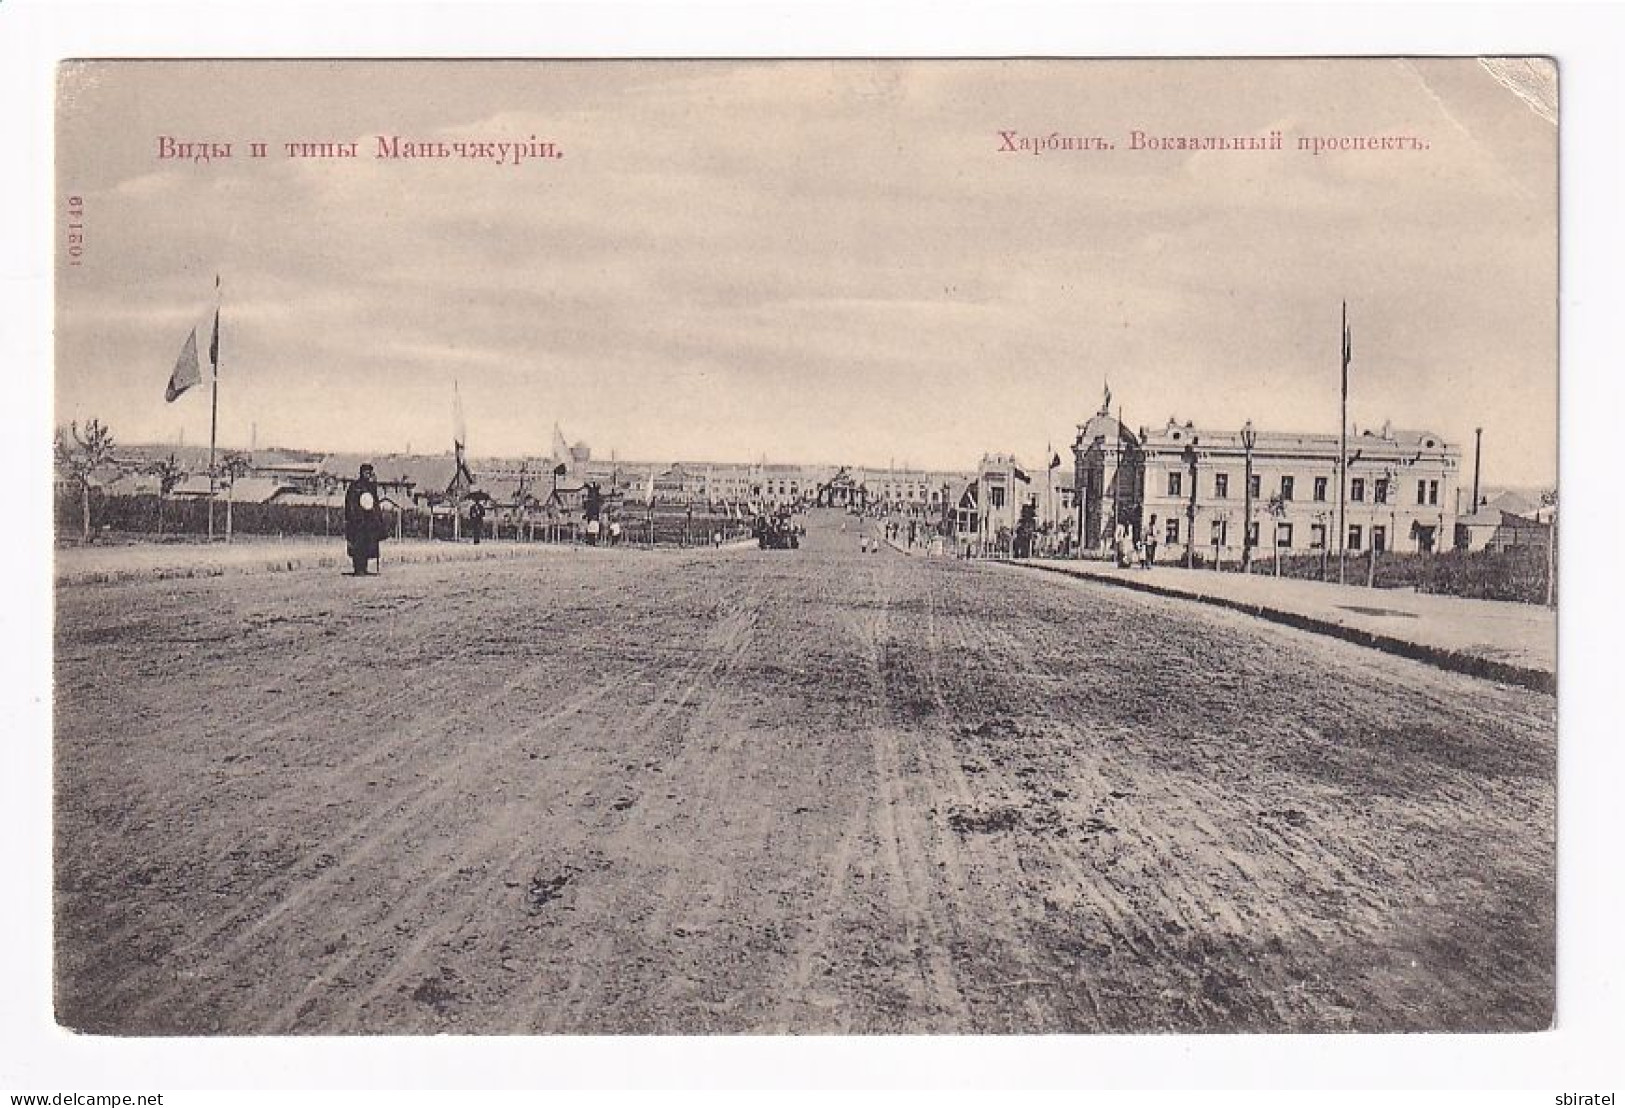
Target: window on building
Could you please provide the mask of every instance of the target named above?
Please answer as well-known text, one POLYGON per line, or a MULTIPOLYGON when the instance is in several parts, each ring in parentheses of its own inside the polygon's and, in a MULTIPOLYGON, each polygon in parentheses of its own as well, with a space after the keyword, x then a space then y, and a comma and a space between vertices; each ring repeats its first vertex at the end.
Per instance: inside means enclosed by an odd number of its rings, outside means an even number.
POLYGON ((1294 491, 1295 479, 1291 476, 1282 476, 1280 479, 1280 496, 1282 500, 1287 501, 1294 499, 1294 491))
POLYGON ((1349 526, 1347 548, 1352 551, 1358 551, 1362 549, 1362 527, 1358 524, 1349 526))
POLYGON ((1328 478, 1324 477, 1318 477, 1314 478, 1313 495, 1314 501, 1323 502, 1327 500, 1328 484, 1328 478))
POLYGON ((1177 496, 1181 495, 1182 487, 1182 474, 1178 471, 1170 471, 1167 476, 1167 495, 1172 496, 1177 496))
POLYGON ((995 485, 989 488, 990 499, 990 503, 993 508, 1003 508, 1006 499, 1005 495, 1006 491, 1004 487, 995 485))
POLYGON ((1275 529, 1276 533, 1275 538, 1277 549, 1291 549, 1293 542, 1293 524, 1284 522, 1278 522, 1275 529))
POLYGON ((1223 499, 1228 497, 1228 479, 1229 475, 1225 473, 1217 473, 1214 477, 1214 495, 1216 499, 1223 499))
POLYGON ((1373 525, 1371 534, 1372 548, 1375 553, 1383 553, 1386 549, 1386 527, 1382 525, 1373 525))
POLYGON ((1311 549, 1324 549, 1326 545, 1326 524, 1311 524, 1310 533, 1310 543, 1311 549))
POLYGON ((1374 503, 1383 504, 1387 503, 1389 495, 1389 481, 1385 478, 1377 478, 1374 483, 1374 503))
POLYGON ((1249 545, 1255 547, 1259 546, 1260 536, 1260 525, 1258 521, 1251 521, 1247 527, 1247 536, 1246 540, 1249 545))
POLYGON ((1222 519, 1213 519, 1211 523, 1211 544, 1218 547, 1227 546, 1227 521, 1222 519))
POLYGON ((1165 544, 1170 546, 1178 544, 1180 531, 1179 520, 1171 517, 1166 520, 1165 533, 1165 544))
POLYGON ((1261 475, 1255 474, 1251 478, 1250 483, 1251 495, 1256 499, 1262 498, 1261 485, 1261 475))
POLYGON ((1349 495, 1351 501, 1358 502, 1363 502, 1365 498, 1365 480, 1362 478, 1353 478, 1350 482, 1350 490, 1349 495))
POLYGON ((1428 483, 1428 504, 1435 507, 1438 504, 1439 480, 1430 480, 1428 483))
POLYGON ((1416 503, 1423 506, 1426 502, 1427 482, 1424 480, 1418 480, 1417 485, 1417 492, 1416 503))

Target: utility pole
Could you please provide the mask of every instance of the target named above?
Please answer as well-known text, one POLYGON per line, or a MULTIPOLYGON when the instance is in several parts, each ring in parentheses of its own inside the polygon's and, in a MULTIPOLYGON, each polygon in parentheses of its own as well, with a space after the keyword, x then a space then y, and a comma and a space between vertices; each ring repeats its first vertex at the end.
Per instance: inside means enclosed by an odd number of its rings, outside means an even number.
POLYGON ((216 449, 218 410, 218 387, 220 358, 219 349, 219 328, 221 303, 220 279, 217 274, 215 282, 217 297, 217 303, 210 349, 211 371, 211 418, 209 462, 208 539, 212 542, 215 532, 215 499, 217 488, 216 459, 216 449))
POLYGON ((1256 445, 1257 437, 1252 421, 1248 419, 1241 432, 1245 455, 1244 491, 1243 549, 1241 563, 1241 570, 1243 574, 1249 573, 1252 559, 1253 497, 1253 451, 1256 445))
POLYGON ((1477 427, 1475 431, 1475 452, 1473 482, 1473 494, 1470 514, 1478 511, 1480 500, 1480 471, 1481 457, 1482 427, 1477 427))
POLYGON ((1346 583, 1346 548, 1347 536, 1346 513, 1348 372, 1351 359, 1351 336, 1348 323, 1347 304, 1345 299, 1342 304, 1340 446, 1338 472, 1338 524, 1339 583, 1346 583))
POLYGON ((1187 445, 1184 452, 1184 458, 1187 463, 1190 488, 1187 505, 1187 545, 1186 568, 1194 568, 1194 555, 1196 543, 1196 535, 1198 459, 1196 448, 1197 441, 1194 437, 1187 445))

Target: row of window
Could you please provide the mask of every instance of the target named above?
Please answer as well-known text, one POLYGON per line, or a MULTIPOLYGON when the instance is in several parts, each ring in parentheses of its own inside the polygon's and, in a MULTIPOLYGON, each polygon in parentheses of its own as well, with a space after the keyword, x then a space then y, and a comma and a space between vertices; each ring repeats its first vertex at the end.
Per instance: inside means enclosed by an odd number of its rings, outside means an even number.
MULTIPOLYGON (((1439 483, 1438 479, 1419 479, 1416 484, 1416 504, 1421 505, 1438 505, 1439 483)), ((1388 504, 1390 497, 1390 481, 1386 478, 1375 478, 1372 484, 1373 503, 1388 504)), ((1213 495, 1216 500, 1229 498, 1229 473, 1220 472, 1213 475, 1213 495)), ((1367 482, 1365 478, 1356 477, 1350 480, 1349 497, 1352 502, 1362 503, 1366 500, 1367 482)), ((1167 473, 1167 496, 1182 496, 1184 472, 1173 470, 1167 473)), ((1289 474, 1279 478, 1278 495, 1282 501, 1292 501, 1295 496, 1295 478, 1289 474)), ((1324 502, 1328 499, 1329 477, 1314 477, 1313 482, 1313 501, 1324 502)), ((1254 473, 1251 478, 1251 495, 1256 499, 1262 498, 1262 477, 1254 473)))
MULTIPOLYGON (((1275 527, 1275 546, 1282 549, 1293 548, 1294 524, 1280 521, 1275 527)), ((1212 520, 1210 541, 1214 546, 1229 547, 1228 520, 1212 520)), ((1367 531, 1361 524, 1349 525, 1347 544, 1348 551, 1362 551, 1367 531)), ((1384 525, 1370 526, 1370 541, 1375 551, 1381 553, 1387 550, 1389 529, 1384 525)), ((1177 545, 1181 540, 1181 520, 1170 517, 1165 524, 1164 543, 1169 546, 1177 545)), ((1312 524, 1309 529, 1310 539, 1309 548, 1315 550, 1325 548, 1327 529, 1325 524, 1312 524)), ((1256 548, 1260 546, 1259 523, 1255 522, 1249 526, 1250 545, 1256 548)))

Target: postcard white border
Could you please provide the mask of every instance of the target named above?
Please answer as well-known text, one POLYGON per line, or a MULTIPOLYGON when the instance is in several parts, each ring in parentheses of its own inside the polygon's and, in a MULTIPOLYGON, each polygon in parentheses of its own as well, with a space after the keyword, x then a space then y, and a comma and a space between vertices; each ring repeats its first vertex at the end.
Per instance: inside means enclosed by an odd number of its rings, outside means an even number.
POLYGON ((2 888, 18 892, 0 912, 0 1090, 319 1088, 650 1088, 1521 1089, 1617 1090, 1624 1070, 1609 1052, 1622 1034, 1622 910, 1618 660, 1620 513, 1612 498, 1622 467, 1610 448, 1621 396, 1621 157, 1625 19, 1615 6, 1092 4, 394 4, 6 3, 0 14, 0 360, 8 395, 3 471, 17 476, 5 565, 12 595, 5 611, 0 837, 40 849, 5 851, 2 888), (1562 491, 1565 505, 1564 602, 1561 619, 1560 889, 1559 1028, 1545 1035, 1365 1037, 1106 1037, 843 1039, 505 1039, 99 1040, 65 1034, 50 1023, 49 716, 52 181, 53 68, 58 58, 131 56, 400 57, 1448 55, 1550 53, 1561 63, 1562 255, 1562 491))

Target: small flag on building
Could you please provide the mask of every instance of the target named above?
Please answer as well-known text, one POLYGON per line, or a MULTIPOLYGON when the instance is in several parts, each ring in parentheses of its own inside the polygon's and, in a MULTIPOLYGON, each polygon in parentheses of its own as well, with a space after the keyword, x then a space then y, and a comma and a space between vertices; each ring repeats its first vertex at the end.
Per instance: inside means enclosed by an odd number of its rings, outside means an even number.
POLYGON ((1049 464, 1049 469, 1054 469, 1060 467, 1062 464, 1062 460, 1058 452, 1053 454, 1052 458, 1049 464))
POLYGON ((1013 479, 1026 483, 1031 483, 1031 477, 1019 467, 1012 467, 1013 479))
POLYGON ((201 383, 195 326, 189 334, 170 377, 165 392, 166 402, 173 402, 188 389, 201 383))

